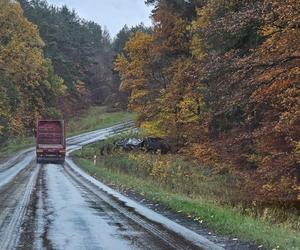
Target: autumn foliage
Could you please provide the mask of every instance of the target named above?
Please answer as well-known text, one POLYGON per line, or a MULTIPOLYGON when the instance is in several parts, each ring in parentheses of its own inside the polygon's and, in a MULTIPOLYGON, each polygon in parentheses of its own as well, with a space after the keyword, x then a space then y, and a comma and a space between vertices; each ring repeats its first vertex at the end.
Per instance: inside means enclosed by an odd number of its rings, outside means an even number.
POLYGON ((40 37, 36 26, 31 23, 24 17, 23 12, 19 4, 14 1, 6 0, 0 0, 0 143, 7 137, 11 135, 17 136, 26 134, 29 129, 30 132, 35 125, 36 120, 43 115, 47 115, 51 108, 55 109, 55 103, 58 97, 64 93, 65 89, 62 79, 54 73, 52 65, 50 61, 44 58, 43 51, 44 44, 40 37))
POLYGON ((250 200, 267 201, 275 201, 279 203, 295 205, 300 198, 300 84, 300 27, 299 18, 300 2, 296 0, 278 0, 252 1, 248 0, 222 1, 215 0, 199 1, 185 1, 151 0, 147 3, 154 5, 153 16, 154 26, 152 34, 138 33, 127 42, 124 52, 120 54, 115 63, 115 68, 119 71, 121 79, 121 89, 130 92, 129 107, 138 113, 138 123, 146 133, 169 138, 181 151, 203 163, 208 164, 220 173, 233 172, 243 180, 243 189, 249 194, 250 200))
POLYGON ((7 140, 15 137, 32 136, 37 119, 42 117, 46 119, 63 117, 67 120, 92 105, 105 105, 120 108, 124 107, 123 103, 127 103, 126 95, 119 95, 119 80, 112 71, 112 61, 120 46, 135 30, 146 30, 143 25, 128 29, 123 29, 113 42, 109 33, 98 24, 80 18, 74 10, 70 10, 67 6, 57 7, 51 5, 45 0, 20 0, 16 1, 8 0, 0 0, 0 143, 1 148, 7 140))

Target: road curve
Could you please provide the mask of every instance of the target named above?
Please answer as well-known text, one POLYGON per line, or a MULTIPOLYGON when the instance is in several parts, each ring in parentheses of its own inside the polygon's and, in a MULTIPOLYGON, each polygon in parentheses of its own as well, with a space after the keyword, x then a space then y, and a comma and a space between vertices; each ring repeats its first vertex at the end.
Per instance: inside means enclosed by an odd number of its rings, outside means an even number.
MULTIPOLYGON (((68 157, 64 166, 52 164, 39 165, 35 163, 34 149, 27 149, 0 164, 0 249, 6 250, 15 249, 56 249, 60 250, 68 249, 72 250, 129 249, 223 249, 222 247, 186 228, 118 193, 84 172, 68 157)), ((68 139, 68 153, 78 149, 87 144, 104 139, 114 134, 119 133, 132 127, 132 123, 128 123, 79 135, 68 139)))

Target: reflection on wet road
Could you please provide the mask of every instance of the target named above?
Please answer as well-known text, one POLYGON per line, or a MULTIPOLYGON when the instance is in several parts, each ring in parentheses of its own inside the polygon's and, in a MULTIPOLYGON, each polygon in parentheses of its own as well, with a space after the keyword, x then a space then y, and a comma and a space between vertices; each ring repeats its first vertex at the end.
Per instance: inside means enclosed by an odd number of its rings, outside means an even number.
MULTIPOLYGON (((56 165, 44 165, 40 175, 41 181, 39 189, 44 191, 39 193, 37 202, 39 203, 35 217, 42 218, 43 226, 36 224, 34 230, 28 228, 23 234, 34 234, 34 242, 39 243, 29 248, 42 249, 42 248, 65 249, 141 249, 171 249, 169 245, 157 238, 137 224, 130 220, 89 190, 78 183, 60 166, 56 165)), ((36 222, 41 223, 41 221, 36 222)))
MULTIPOLYGON (((68 249, 72 250, 91 249, 170 249, 223 249, 201 236, 126 198, 97 181, 83 172, 68 158, 64 166, 51 164, 39 165, 35 163, 33 150, 28 150, 18 154, 0 165, 0 249, 68 249)), ((128 129, 132 124, 126 124, 81 135, 68 139, 69 152, 91 142, 103 139, 112 134, 128 129)))

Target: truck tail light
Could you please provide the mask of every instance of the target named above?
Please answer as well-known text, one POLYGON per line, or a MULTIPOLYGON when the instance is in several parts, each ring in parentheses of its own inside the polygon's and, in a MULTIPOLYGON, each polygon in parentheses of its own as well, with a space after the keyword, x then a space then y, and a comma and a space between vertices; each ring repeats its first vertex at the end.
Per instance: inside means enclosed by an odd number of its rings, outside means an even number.
POLYGON ((59 153, 63 153, 67 152, 63 149, 64 150, 59 150, 59 153))
POLYGON ((42 149, 37 149, 36 152, 39 153, 43 153, 45 151, 42 149))

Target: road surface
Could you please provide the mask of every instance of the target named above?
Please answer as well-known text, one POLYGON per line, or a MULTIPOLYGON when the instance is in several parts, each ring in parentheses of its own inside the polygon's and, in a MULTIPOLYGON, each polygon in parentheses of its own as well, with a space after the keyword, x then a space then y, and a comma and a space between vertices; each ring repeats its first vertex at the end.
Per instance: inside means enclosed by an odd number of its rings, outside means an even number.
MULTIPOLYGON (((182 226, 120 194, 83 172, 68 156, 64 165, 46 164, 36 164, 34 148, 31 148, 18 153, 0 164, 0 250, 21 249, 30 249, 87 250, 110 249, 120 250, 133 249, 222 249, 222 247, 215 244, 198 234, 182 226)), ((100 140, 127 129, 132 124, 125 124, 91 132, 69 138, 67 142, 67 148, 68 154, 84 145, 100 140)))

